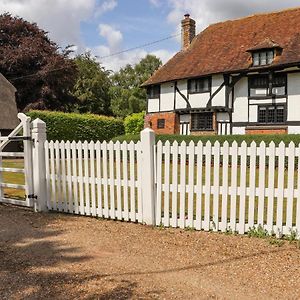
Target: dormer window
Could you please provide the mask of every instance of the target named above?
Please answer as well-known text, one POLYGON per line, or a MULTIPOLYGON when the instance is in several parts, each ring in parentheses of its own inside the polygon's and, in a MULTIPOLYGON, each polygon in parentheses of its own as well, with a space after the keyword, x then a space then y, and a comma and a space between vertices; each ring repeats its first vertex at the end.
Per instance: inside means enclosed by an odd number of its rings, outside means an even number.
POLYGON ((267 51, 263 51, 255 52, 251 55, 253 55, 253 66, 262 66, 269 65, 273 62, 274 58, 274 50, 269 50, 267 51))
POLYGON ((266 38, 265 40, 251 48, 247 50, 252 56, 252 65, 253 67, 266 66, 272 64, 275 58, 281 55, 283 48, 278 44, 269 38, 266 38))

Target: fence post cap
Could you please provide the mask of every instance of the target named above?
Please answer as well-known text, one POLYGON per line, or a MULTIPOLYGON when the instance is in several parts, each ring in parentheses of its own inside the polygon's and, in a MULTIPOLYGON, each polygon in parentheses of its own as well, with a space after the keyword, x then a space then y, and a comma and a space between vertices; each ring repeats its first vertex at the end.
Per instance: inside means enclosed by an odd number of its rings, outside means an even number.
POLYGON ((154 133, 154 130, 150 128, 145 128, 145 129, 140 132, 142 133, 154 133))
POLYGON ((42 120, 38 118, 36 119, 32 122, 34 128, 35 127, 46 127, 46 123, 42 120))

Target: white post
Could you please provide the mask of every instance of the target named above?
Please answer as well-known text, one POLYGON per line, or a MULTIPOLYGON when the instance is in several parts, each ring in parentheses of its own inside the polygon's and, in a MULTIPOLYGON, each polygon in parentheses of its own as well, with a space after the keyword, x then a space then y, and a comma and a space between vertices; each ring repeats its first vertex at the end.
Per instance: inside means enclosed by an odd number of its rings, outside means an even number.
POLYGON ((143 222, 148 225, 155 225, 155 200, 156 192, 155 194, 154 165, 155 162, 154 159, 155 133, 152 129, 146 128, 141 133, 141 139, 142 161, 142 176, 142 180, 141 184, 142 188, 143 214, 143 222))
POLYGON ((46 140, 46 126, 45 122, 39 119, 35 119, 32 123, 32 137, 34 142, 33 153, 33 167, 34 189, 34 195, 37 197, 34 209, 40 212, 47 211, 47 200, 46 177, 45 152, 44 144, 46 140))
MULTIPOLYGON (((32 140, 27 140, 26 138, 23 142, 24 152, 24 159, 25 181, 25 187, 26 185, 25 191, 27 196, 26 197, 27 206, 31 206, 30 207, 34 206, 34 199, 28 197, 32 197, 34 193, 33 180, 33 163, 32 158, 33 144, 32 140)), ((18 118, 20 119, 23 126, 23 136, 27 137, 32 138, 31 133, 31 118, 22 113, 18 113, 18 118)))

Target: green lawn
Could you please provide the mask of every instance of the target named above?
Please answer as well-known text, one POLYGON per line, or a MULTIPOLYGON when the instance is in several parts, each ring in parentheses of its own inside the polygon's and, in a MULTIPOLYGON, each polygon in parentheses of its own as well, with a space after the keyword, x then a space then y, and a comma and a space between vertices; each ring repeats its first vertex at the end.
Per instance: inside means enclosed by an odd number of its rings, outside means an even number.
MULTIPOLYGON (((24 185, 24 174, 7 172, 3 172, 2 174, 4 183, 9 183, 20 184, 24 185)), ((4 191, 5 197, 11 198, 24 199, 25 197, 25 192, 24 190, 20 190, 8 188, 4 188, 4 191)), ((3 159, 3 167, 10 168, 24 168, 24 164, 23 159, 3 159)))

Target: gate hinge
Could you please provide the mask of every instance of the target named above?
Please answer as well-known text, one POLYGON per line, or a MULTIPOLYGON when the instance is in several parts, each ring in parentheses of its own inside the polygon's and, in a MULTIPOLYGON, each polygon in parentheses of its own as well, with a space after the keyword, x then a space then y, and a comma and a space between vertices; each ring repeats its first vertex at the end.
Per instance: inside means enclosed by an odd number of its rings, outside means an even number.
POLYGON ((37 195, 31 194, 26 196, 28 197, 26 198, 33 199, 37 199, 38 198, 37 195))

